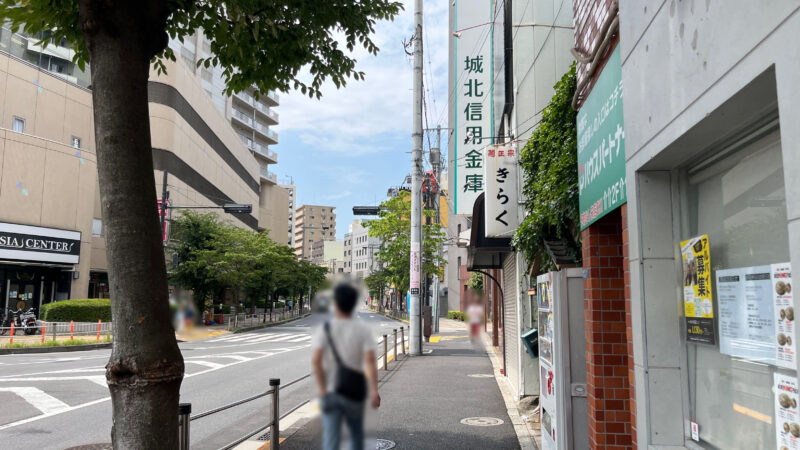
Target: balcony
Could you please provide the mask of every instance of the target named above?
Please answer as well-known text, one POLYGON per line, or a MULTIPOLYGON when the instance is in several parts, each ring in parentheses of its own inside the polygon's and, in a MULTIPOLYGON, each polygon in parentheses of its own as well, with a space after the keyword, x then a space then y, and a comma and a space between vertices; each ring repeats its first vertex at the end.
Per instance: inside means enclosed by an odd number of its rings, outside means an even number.
POLYGON ((254 145, 254 143, 252 139, 244 135, 237 133, 237 134, 246 147, 251 150, 255 150, 254 145))
POLYGON ((279 120, 279 115, 265 104, 258 101, 255 101, 255 107, 256 111, 264 118, 273 125, 277 124, 279 120))
POLYGON ((273 183, 273 184, 277 184, 277 175, 268 171, 267 167, 261 167, 260 170, 260 174, 261 180, 267 181, 273 183))
POLYGON ((269 102, 271 106, 277 106, 279 103, 279 98, 278 94, 274 91, 268 91, 267 93, 264 97, 268 104, 269 102))
POLYGON ((247 126, 251 128, 253 127, 253 117, 235 108, 232 108, 232 118, 236 120, 242 124, 247 126))
POLYGON ((270 164, 277 164, 278 160, 278 156, 276 152, 269 150, 267 146, 264 145, 257 142, 254 142, 252 147, 248 147, 257 154, 268 160, 270 164))
POLYGON ((267 138, 273 141, 273 144, 278 144, 278 133, 272 130, 267 130, 267 138))
POLYGON ((245 92, 234 93, 233 99, 237 101, 237 106, 241 105, 245 105, 250 108, 253 108, 256 102, 253 96, 245 92))
POLYGON ((270 132, 269 127, 265 124, 255 119, 253 127, 259 134, 265 138, 270 139, 269 130, 270 132))

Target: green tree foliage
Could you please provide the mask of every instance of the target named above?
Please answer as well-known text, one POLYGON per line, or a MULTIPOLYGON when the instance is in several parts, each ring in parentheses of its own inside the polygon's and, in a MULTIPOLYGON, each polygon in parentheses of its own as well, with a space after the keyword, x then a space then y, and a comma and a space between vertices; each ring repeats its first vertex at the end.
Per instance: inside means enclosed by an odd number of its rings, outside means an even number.
MULTIPOLYGON (((379 218, 365 223, 370 236, 381 238, 382 245, 376 255, 383 266, 381 277, 387 284, 391 284, 401 292, 407 292, 409 287, 410 259, 411 202, 410 193, 406 191, 401 191, 398 196, 381 203, 379 218)), ((445 238, 445 234, 440 225, 436 224, 423 225, 422 262, 423 272, 430 274, 439 274, 439 266, 445 262, 438 254, 438 249, 445 238)), ((428 209, 423 211, 425 217, 434 217, 436 211, 428 209)))
MULTIPOLYGON (((338 88, 344 86, 349 78, 359 80, 365 78, 365 73, 356 69, 356 61, 351 52, 359 46, 372 55, 379 50, 371 36, 377 21, 393 19, 402 9, 402 3, 384 0, 356 0, 304 2, 287 0, 272 1, 256 0, 174 0, 162 2, 158 10, 147 12, 161 29, 150 45, 152 61, 160 71, 164 71, 163 59, 177 60, 173 50, 166 46, 167 38, 180 39, 200 29, 210 44, 212 55, 197 62, 198 66, 223 68, 227 94, 241 91, 255 84, 260 92, 298 90, 305 94, 319 98, 323 82, 329 78, 338 88), (302 68, 307 68, 311 78, 309 82, 297 79, 302 68)), ((0 0, 0 18, 10 20, 13 32, 23 29, 33 35, 41 31, 50 31, 53 43, 64 39, 75 48, 74 60, 82 69, 91 58, 85 35, 102 26, 91 14, 92 7, 112 13, 113 8, 103 4, 112 2, 68 0, 0 0)))
MULTIPOLYGON (((571 100, 576 86, 575 67, 575 63, 555 86, 555 93, 550 104, 543 112, 542 120, 520 153, 520 161, 525 180, 523 190, 527 215, 513 237, 513 246, 523 254, 535 273, 541 273, 555 267, 544 245, 545 240, 567 239, 575 244, 575 248, 580 249, 579 208, 578 185, 576 112, 571 107, 571 100)), ((576 262, 580 262, 580 251, 575 251, 576 262)))
POLYGON ((282 291, 294 298, 302 298, 311 287, 312 292, 320 288, 325 280, 325 268, 316 266, 306 261, 297 261, 290 247, 273 242, 265 232, 256 232, 235 227, 222 222, 213 214, 200 214, 185 210, 173 223, 173 248, 178 254, 179 263, 170 273, 170 278, 173 283, 192 290, 199 309, 204 310, 212 299, 215 304, 217 299, 213 297, 228 288, 238 298, 242 294, 246 303, 252 307, 256 304, 277 301, 277 292, 282 291))
POLYGON ((483 293, 484 285, 484 275, 476 272, 472 272, 468 281, 468 285, 472 291, 479 293, 483 293))

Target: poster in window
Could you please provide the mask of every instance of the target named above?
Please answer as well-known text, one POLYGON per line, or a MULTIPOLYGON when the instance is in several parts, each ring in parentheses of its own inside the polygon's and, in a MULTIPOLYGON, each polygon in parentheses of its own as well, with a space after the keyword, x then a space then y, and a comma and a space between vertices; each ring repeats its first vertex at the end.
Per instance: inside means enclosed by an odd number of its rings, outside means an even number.
POLYGON ((798 396, 798 382, 797 378, 777 372, 774 375, 775 415, 776 447, 779 450, 800 450, 800 419, 798 416, 798 407, 800 404, 800 396, 798 396))
POLYGON ((715 271, 718 309, 720 352, 732 356, 776 366, 775 337, 775 327, 771 275, 771 265, 719 270, 715 271))
POLYGON ((712 292, 710 250, 709 249, 708 236, 705 234, 680 242, 683 270, 683 281, 684 309, 688 342, 700 343, 714 345, 715 341, 712 292))
POLYGON ((791 263, 786 263, 772 264, 772 290, 774 301, 776 356, 778 366, 792 369, 796 368, 796 342, 791 273, 791 263))

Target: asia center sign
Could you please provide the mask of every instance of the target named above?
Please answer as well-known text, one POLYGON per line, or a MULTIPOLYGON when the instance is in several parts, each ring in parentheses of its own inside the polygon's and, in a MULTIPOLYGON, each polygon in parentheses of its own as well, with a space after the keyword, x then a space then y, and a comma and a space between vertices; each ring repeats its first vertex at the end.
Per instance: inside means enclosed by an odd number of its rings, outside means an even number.
POLYGON ((581 229, 585 228, 626 202, 625 132, 623 118, 621 65, 619 45, 617 46, 578 113, 577 118, 578 148, 579 202, 581 229))
POLYGON ((6 223, 0 223, 0 259, 10 260, 44 262, 68 264, 75 264, 79 262, 81 242, 81 233, 77 231, 65 230, 26 225, 6 223))

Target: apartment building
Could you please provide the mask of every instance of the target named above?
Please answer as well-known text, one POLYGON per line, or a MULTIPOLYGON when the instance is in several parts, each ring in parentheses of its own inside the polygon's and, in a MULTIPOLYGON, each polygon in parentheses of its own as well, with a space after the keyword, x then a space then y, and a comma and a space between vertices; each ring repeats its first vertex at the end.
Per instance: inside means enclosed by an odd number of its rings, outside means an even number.
POLYGON ((343 266, 345 275, 349 280, 352 273, 352 251, 353 247, 352 240, 352 225, 349 226, 350 231, 344 235, 343 244, 343 252, 344 262, 343 266))
MULTIPOLYGON (((98 184, 93 124, 92 93, 89 87, 89 67, 84 72, 71 63, 72 49, 53 41, 45 50, 36 44, 43 36, 30 37, 0 28, 0 180, 0 291, 4 307, 40 307, 43 303, 70 298, 108 296, 108 272, 98 184)), ((226 203, 253 204, 251 214, 220 214, 223 219, 237 226, 259 229, 260 166, 253 154, 241 141, 224 115, 216 107, 199 77, 181 60, 176 62, 167 61, 167 74, 150 74, 149 94, 154 171, 157 192, 162 192, 165 171, 171 204, 185 206, 220 206, 226 203)))
POLYGON ((278 144, 278 133, 272 129, 279 123, 279 114, 274 110, 279 104, 278 94, 272 91, 258 95, 253 86, 231 96, 223 94, 225 86, 222 69, 214 66, 207 67, 197 67, 196 61, 212 55, 209 42, 199 30, 192 36, 179 40, 171 40, 170 45, 186 64, 186 69, 195 74, 214 105, 226 118, 240 140, 252 153, 259 165, 258 177, 260 186, 259 230, 269 230, 270 238, 279 243, 284 243, 284 233, 288 234, 290 226, 287 203, 291 197, 285 186, 279 186, 277 176, 268 166, 278 164, 278 155, 270 147, 278 144))
POLYGON ((311 261, 312 257, 313 244, 317 241, 324 241, 335 240, 336 232, 336 220, 335 207, 320 205, 301 205, 296 209, 295 224, 295 240, 294 244, 295 254, 297 258, 303 259, 311 261))
POLYGON ((352 270, 352 280, 362 280, 368 276, 379 267, 379 261, 375 254, 380 248, 380 239, 368 236, 368 228, 364 226, 365 220, 360 219, 356 219, 351 226, 352 254, 351 258, 352 270))

